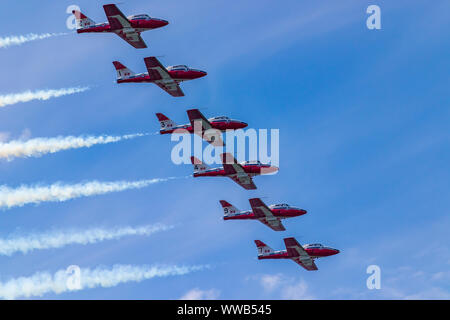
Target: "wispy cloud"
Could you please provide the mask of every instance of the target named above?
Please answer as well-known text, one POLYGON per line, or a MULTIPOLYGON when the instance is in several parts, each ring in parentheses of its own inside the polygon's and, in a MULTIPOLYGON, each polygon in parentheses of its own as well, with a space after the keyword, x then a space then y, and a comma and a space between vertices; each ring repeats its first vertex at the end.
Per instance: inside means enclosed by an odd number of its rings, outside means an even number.
POLYGON ((271 295, 275 294, 275 298, 277 299, 281 298, 286 300, 290 299, 297 300, 308 300, 315 299, 315 296, 311 294, 307 283, 301 278, 288 277, 282 274, 265 274, 261 275, 256 275, 249 278, 258 281, 266 295, 271 295))
POLYGON ((11 255, 18 252, 27 253, 34 250, 39 250, 59 248, 73 244, 79 244, 83 245, 92 244, 108 240, 116 240, 126 236, 131 236, 135 235, 148 236, 155 233, 172 229, 174 227, 160 224, 135 227, 126 226, 111 229, 99 228, 94 228, 86 230, 69 230, 30 234, 23 237, 11 237, 4 239, 0 239, 0 255, 11 255))
POLYGON ((204 270, 208 266, 153 266, 115 265, 110 268, 99 267, 94 269, 82 268, 81 267, 76 287, 70 285, 74 276, 66 270, 59 270, 53 275, 47 272, 39 272, 29 277, 24 277, 14 278, 8 281, 0 283, 0 298, 9 299, 26 298, 36 296, 41 296, 47 293, 51 293, 60 294, 66 292, 83 290, 98 287, 104 287, 104 288, 116 286, 122 283, 131 282, 139 282, 157 277, 163 277, 185 275, 192 272, 204 270))
POLYGON ((21 45, 27 42, 46 39, 47 38, 65 35, 69 34, 67 33, 46 33, 40 34, 28 33, 30 34, 14 36, 0 37, 0 48, 6 48, 12 46, 16 46, 21 45))
POLYGON ((117 142, 124 140, 127 140, 148 135, 145 133, 136 133, 138 134, 133 134, 118 136, 110 136, 106 135, 98 136, 67 136, 65 137, 61 136, 50 138, 36 138, 25 141, 21 140, 14 140, 7 142, 0 142, 0 158, 5 158, 9 160, 18 157, 38 157, 44 154, 57 152, 70 149, 87 148, 99 144, 105 144, 117 142))
POLYGON ((260 277, 260 283, 263 288, 266 292, 271 292, 281 284, 283 280, 283 278, 281 274, 265 274, 260 277))
POLYGON ((16 207, 20 207, 26 204, 38 204, 42 202, 61 202, 81 197, 85 197, 133 189, 139 189, 154 184, 167 181, 177 177, 171 177, 169 178, 161 178, 132 181, 126 181, 104 182, 94 181, 76 184, 64 184, 58 183, 47 186, 29 186, 23 185, 15 189, 4 185, 0 187, 0 209, 16 207))
POLYGON ((281 298, 287 300, 310 300, 317 299, 312 295, 310 294, 309 289, 307 283, 302 279, 298 279, 300 280, 295 281, 290 284, 288 284, 284 285, 281 289, 281 298))
POLYGON ((213 300, 217 299, 220 295, 220 291, 216 289, 204 290, 202 290, 198 288, 195 288, 185 293, 180 299, 181 300, 213 300))
POLYGON ((49 100, 47 99, 83 92, 90 89, 89 87, 71 87, 73 88, 49 89, 47 90, 27 91, 19 93, 8 94, 0 95, 0 107, 3 107, 23 102, 28 102, 34 100, 49 100))

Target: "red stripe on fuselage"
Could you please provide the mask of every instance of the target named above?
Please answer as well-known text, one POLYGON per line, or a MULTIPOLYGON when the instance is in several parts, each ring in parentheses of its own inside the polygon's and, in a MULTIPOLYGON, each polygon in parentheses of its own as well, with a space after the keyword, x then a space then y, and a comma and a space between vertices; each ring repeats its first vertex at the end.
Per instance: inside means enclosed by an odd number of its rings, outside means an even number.
POLYGON ((255 213, 248 213, 244 214, 239 214, 231 216, 224 216, 223 220, 242 220, 253 219, 257 219, 254 214, 255 213))
MULTIPOLYGON (((281 218, 287 218, 296 217, 307 213, 306 210, 290 209, 271 209, 272 214, 276 217, 281 218)), ((231 216, 224 216, 224 220, 234 220, 259 219, 253 214, 255 213, 241 213, 243 214, 239 214, 231 216)))
MULTIPOLYGON (((310 256, 314 258, 325 257, 337 254, 340 251, 327 248, 322 248, 310 249, 306 248, 305 250, 308 254, 310 256)), ((284 250, 281 251, 277 251, 281 253, 279 253, 263 256, 258 256, 258 259, 280 259, 293 258, 284 250)))
POLYGON ((106 25, 97 25, 90 27, 86 27, 81 29, 77 29, 77 33, 88 33, 95 32, 93 33, 109 32, 113 32, 109 24, 104 24, 106 25))
POLYGON ((289 254, 285 251, 281 251, 281 253, 277 253, 266 255, 262 255, 258 256, 258 259, 286 259, 290 258, 289 254))

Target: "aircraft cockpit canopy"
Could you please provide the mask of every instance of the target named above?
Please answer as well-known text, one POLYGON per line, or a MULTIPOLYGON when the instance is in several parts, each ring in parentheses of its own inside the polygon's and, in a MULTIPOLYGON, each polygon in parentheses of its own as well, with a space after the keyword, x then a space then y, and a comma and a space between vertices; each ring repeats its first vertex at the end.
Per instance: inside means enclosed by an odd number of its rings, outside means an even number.
POLYGON ((261 162, 257 160, 250 160, 252 161, 246 161, 242 163, 245 165, 261 165, 261 162))
POLYGON ((178 65, 174 66, 171 66, 167 67, 167 70, 172 71, 187 71, 190 69, 185 65, 178 65))
POLYGON ((310 249, 317 248, 323 248, 323 245, 321 244, 308 244, 303 247, 305 247, 310 249))
POLYGON ((273 204, 275 205, 271 205, 270 208, 274 208, 278 209, 283 208, 287 208, 291 207, 287 204, 273 204))
POLYGON ((134 15, 127 17, 129 20, 149 20, 151 19, 149 15, 145 14, 139 14, 138 15, 134 15))
POLYGON ((229 121, 230 119, 229 117, 223 116, 219 116, 211 118, 208 120, 213 121, 229 121))

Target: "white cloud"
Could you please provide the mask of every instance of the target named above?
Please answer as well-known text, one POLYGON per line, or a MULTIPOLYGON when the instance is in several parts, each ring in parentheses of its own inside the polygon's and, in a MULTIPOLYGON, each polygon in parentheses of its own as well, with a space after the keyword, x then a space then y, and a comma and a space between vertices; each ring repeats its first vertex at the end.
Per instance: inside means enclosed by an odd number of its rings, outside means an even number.
POLYGON ((265 294, 273 295, 274 294, 278 295, 279 298, 284 299, 289 299, 298 300, 305 299, 310 300, 316 298, 309 291, 308 285, 303 279, 299 278, 292 277, 288 277, 282 274, 263 274, 252 278, 257 280, 264 290, 265 294))
POLYGON ((283 281, 282 277, 283 276, 279 274, 273 275, 264 274, 266 275, 262 275, 260 279, 260 283, 264 289, 264 290, 268 292, 272 292, 275 288, 279 287, 282 281, 283 281))
POLYGON ((293 300, 311 300, 316 298, 308 292, 308 286, 306 282, 302 279, 300 279, 298 280, 292 284, 283 286, 281 289, 281 295, 282 299, 293 300))
POLYGON ((194 288, 183 295, 180 299, 181 300, 213 300, 217 299, 220 295, 220 291, 216 289, 205 290, 201 290, 198 288, 194 288))
POLYGON ((437 287, 431 287, 433 288, 428 288, 425 290, 417 293, 409 294, 403 297, 403 299, 408 300, 427 300, 431 299, 436 300, 449 300, 450 298, 450 291, 437 287))
POLYGON ((436 281, 440 281, 445 280, 450 281, 450 271, 439 271, 441 272, 437 272, 431 275, 431 279, 436 281))

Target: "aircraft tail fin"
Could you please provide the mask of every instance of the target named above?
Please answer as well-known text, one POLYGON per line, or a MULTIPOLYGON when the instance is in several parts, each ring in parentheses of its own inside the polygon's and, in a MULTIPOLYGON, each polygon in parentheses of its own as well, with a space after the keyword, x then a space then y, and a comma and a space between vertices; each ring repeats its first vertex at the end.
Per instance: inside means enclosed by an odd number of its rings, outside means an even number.
POLYGON ((72 12, 75 16, 77 29, 81 29, 95 25, 95 22, 91 19, 89 18, 81 12, 77 10, 73 10, 72 12))
POLYGON ((258 258, 261 257, 269 255, 275 251, 270 247, 266 245, 266 244, 259 240, 255 240, 255 243, 257 247, 258 251, 258 258))
POLYGON ((228 202, 224 200, 220 200, 220 203, 223 209, 224 213, 224 219, 232 214, 240 212, 239 211, 238 209, 228 202))
POLYGON ((171 129, 176 126, 176 123, 163 114, 161 113, 156 113, 157 118, 160 123, 161 130, 166 130, 171 129))
POLYGON ((205 171, 209 169, 209 167, 205 164, 201 163, 203 162, 197 158, 193 156, 191 156, 191 161, 194 166, 194 173, 197 173, 205 171))
POLYGON ((117 72, 117 78, 118 80, 125 77, 128 77, 135 74, 134 72, 122 64, 121 62, 117 61, 113 61, 113 64, 117 72))

